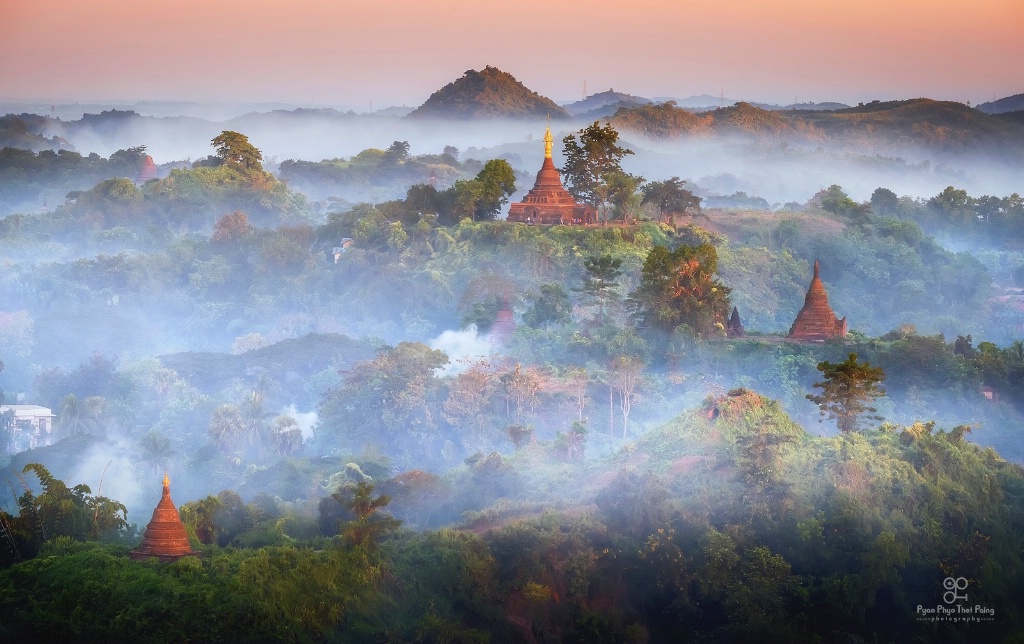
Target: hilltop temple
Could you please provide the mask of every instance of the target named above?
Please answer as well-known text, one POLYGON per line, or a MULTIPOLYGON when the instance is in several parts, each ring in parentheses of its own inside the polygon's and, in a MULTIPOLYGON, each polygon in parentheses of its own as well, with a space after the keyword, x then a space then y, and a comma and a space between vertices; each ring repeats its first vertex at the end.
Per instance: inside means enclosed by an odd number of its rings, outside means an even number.
POLYGON ((534 185, 522 202, 512 203, 506 221, 536 224, 589 224, 596 220, 596 209, 592 206, 584 204, 577 204, 570 193, 564 188, 558 171, 553 164, 552 153, 552 135, 548 127, 544 138, 545 150, 545 158, 534 185))
POLYGON ((818 259, 814 264, 814 274, 806 295, 804 304, 797 316, 789 332, 788 337, 799 341, 818 342, 837 337, 845 338, 848 330, 846 318, 838 319, 828 302, 828 297, 819 274, 820 269, 818 259))
POLYGON ((186 556, 197 556, 201 553, 192 550, 183 524, 178 511, 170 497, 169 478, 165 473, 162 496, 144 533, 142 541, 137 549, 130 552, 130 558, 140 560, 156 557, 163 562, 170 562, 186 556))

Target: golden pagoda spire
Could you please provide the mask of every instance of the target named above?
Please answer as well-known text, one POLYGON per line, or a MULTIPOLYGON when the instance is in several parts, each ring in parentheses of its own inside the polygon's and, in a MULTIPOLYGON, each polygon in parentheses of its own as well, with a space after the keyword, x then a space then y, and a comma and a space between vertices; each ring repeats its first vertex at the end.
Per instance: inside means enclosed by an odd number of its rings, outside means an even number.
POLYGON ((553 138, 550 131, 550 127, 548 127, 544 138, 545 150, 545 158, 552 158, 552 150, 553 138))
POLYGON ((165 470, 165 475, 163 481, 163 485, 165 489, 169 489, 170 480, 169 477, 167 470, 165 470))

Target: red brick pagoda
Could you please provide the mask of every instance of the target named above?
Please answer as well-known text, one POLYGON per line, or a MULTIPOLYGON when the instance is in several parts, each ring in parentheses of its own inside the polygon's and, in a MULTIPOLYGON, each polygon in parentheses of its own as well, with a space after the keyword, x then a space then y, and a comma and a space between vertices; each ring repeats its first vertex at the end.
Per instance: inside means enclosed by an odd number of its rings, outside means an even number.
POLYGON ((515 331, 516 327, 508 296, 506 294, 503 298, 495 320, 489 331, 488 336, 497 343, 505 343, 511 338, 515 331))
POLYGON ((806 295, 804 304, 790 330, 788 337, 799 341, 820 342, 830 338, 845 338, 847 331, 847 318, 838 319, 828 303, 828 297, 819 274, 819 263, 816 259, 814 266, 814 274, 806 295))
POLYGON ((522 202, 512 203, 506 221, 536 224, 588 224, 596 221, 596 211, 594 206, 577 204, 570 193, 564 188, 558 171, 553 164, 552 155, 552 136, 549 127, 545 135, 545 158, 534 185, 522 202))
POLYGON ((170 562, 186 556, 197 556, 201 553, 192 550, 186 531, 179 514, 170 496, 169 478, 165 473, 162 496, 144 533, 143 539, 138 548, 129 554, 132 559, 143 560, 154 556, 163 562, 170 562))
POLYGON ((138 183, 143 184, 150 180, 158 178, 158 169, 153 159, 150 155, 147 154, 140 168, 136 181, 138 183))

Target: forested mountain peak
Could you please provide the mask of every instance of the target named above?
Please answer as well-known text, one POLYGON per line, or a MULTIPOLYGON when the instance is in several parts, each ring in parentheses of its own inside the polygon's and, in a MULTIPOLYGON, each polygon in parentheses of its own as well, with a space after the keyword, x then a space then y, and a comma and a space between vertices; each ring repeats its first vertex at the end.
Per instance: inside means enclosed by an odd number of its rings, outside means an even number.
POLYGON ((563 106, 570 114, 574 115, 583 114, 603 107, 615 105, 644 105, 653 102, 649 99, 616 91, 610 88, 609 90, 590 95, 581 100, 563 106))
POLYGON ((977 105, 977 109, 988 114, 1000 114, 1008 112, 1019 111, 1024 110, 1024 93, 1014 95, 1010 96, 977 105))
POLYGON ((697 133, 708 129, 712 119, 705 115, 698 115, 677 106, 672 100, 661 104, 649 104, 630 107, 622 107, 616 111, 610 122, 616 127, 646 135, 653 138, 668 138, 690 133, 697 133))
POLYGON ((716 109, 710 113, 713 119, 714 128, 722 130, 737 130, 749 133, 779 133, 792 131, 793 127, 784 116, 778 112, 766 110, 744 102, 739 102, 731 106, 716 109))
POLYGON ((495 67, 488 66, 481 70, 467 70, 463 76, 433 93, 425 103, 408 115, 413 118, 473 119, 478 118, 544 118, 549 115, 554 119, 568 118, 568 113, 550 99, 533 92, 511 75, 495 67))

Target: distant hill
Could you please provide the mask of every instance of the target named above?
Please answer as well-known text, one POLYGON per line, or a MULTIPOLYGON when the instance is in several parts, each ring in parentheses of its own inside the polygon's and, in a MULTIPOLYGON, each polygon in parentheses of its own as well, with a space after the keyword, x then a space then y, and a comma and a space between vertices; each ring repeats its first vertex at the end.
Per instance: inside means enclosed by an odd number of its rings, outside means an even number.
POLYGON ((283 340, 274 344, 237 355, 205 352, 191 352, 163 355, 158 358, 163 365, 174 370, 196 387, 205 392, 214 392, 229 386, 235 379, 245 379, 247 375, 262 370, 287 376, 291 371, 303 378, 307 378, 328 368, 339 365, 350 366, 356 362, 372 358, 375 352, 368 343, 339 334, 310 334, 303 337, 283 340))
POLYGON ((47 134, 60 130, 59 123, 49 118, 32 114, 8 115, 0 117, 0 148, 7 147, 29 150, 36 152, 43 150, 50 150, 75 149, 68 141, 56 135, 47 136, 47 134))
POLYGON ((993 115, 995 118, 1019 125, 1024 126, 1024 109, 1019 111, 1007 112, 993 115))
POLYGON ((568 119, 570 114, 551 100, 530 90, 511 75, 488 65, 483 71, 468 70, 462 77, 433 93, 425 103, 411 112, 408 118, 435 118, 464 120, 482 118, 544 118, 549 115, 554 119, 568 119))
POLYGON ((602 111, 602 108, 614 108, 607 115, 613 114, 615 109, 632 105, 642 105, 652 103, 649 99, 610 90, 591 95, 580 101, 563 105, 564 109, 571 115, 575 116, 602 111))
POLYGON ((832 140, 845 142, 860 141, 871 138, 896 142, 911 142, 941 151, 954 152, 982 149, 1019 160, 1024 158, 1024 128, 1017 124, 986 114, 961 103, 920 98, 908 100, 883 102, 879 101, 831 112, 808 112, 799 117, 824 130, 832 140))
POLYGON ((659 105, 650 105, 620 109, 610 121, 614 126, 654 138, 672 138, 686 135, 719 133, 723 134, 764 135, 809 135, 813 138, 820 137, 814 127, 800 122, 795 123, 783 112, 766 110, 741 101, 730 107, 718 108, 696 114, 688 110, 677 107, 672 101, 659 105))
POLYGON ((642 104, 630 102, 621 102, 604 105, 586 112, 578 113, 573 115, 577 120, 589 122, 595 120, 608 119, 621 109, 635 107, 642 104))
POLYGON ((825 102, 819 103, 810 102, 806 103, 797 103, 784 106, 774 106, 767 108, 779 111, 786 110, 827 111, 849 108, 850 106, 846 104, 837 102, 825 102))
POLYGON ((669 103, 659 106, 640 106, 620 109, 611 121, 617 127, 653 138, 670 138, 698 134, 706 135, 727 134, 811 142, 829 142, 881 150, 915 144, 941 152, 983 151, 1007 159, 1024 160, 1024 125, 1016 114, 993 116, 959 103, 926 99, 913 99, 903 101, 873 102, 852 107, 830 110, 768 110, 744 102, 695 114, 669 103))
POLYGON ((978 110, 988 114, 997 114, 1024 110, 1024 93, 1023 93, 980 104, 977 107, 978 110))
POLYGON ((673 102, 679 107, 687 109, 711 109, 736 103, 738 99, 733 99, 726 97, 714 96, 707 94, 702 94, 685 98, 663 97, 656 97, 651 100, 658 102, 673 102))
POLYGON ((672 100, 661 104, 651 104, 633 107, 624 107, 616 111, 610 122, 614 127, 645 135, 651 138, 672 138, 687 134, 703 133, 709 131, 711 119, 678 107, 672 100))
POLYGON ((376 110, 370 113, 374 116, 404 117, 413 111, 413 108, 405 106, 394 106, 376 110))
POLYGON ((707 94, 703 94, 681 99, 666 97, 654 97, 652 101, 661 103, 671 101, 679 107, 696 112, 704 112, 733 105, 742 102, 766 110, 773 111, 814 110, 812 111, 843 109, 851 106, 837 102, 828 102, 816 103, 812 102, 783 105, 751 101, 743 101, 726 97, 714 96, 707 94))
POLYGON ((708 113, 712 119, 712 127, 719 132, 734 132, 747 134, 766 135, 793 134, 796 129, 792 121, 782 113, 761 108, 745 102, 741 102, 729 107, 719 108, 708 113))

